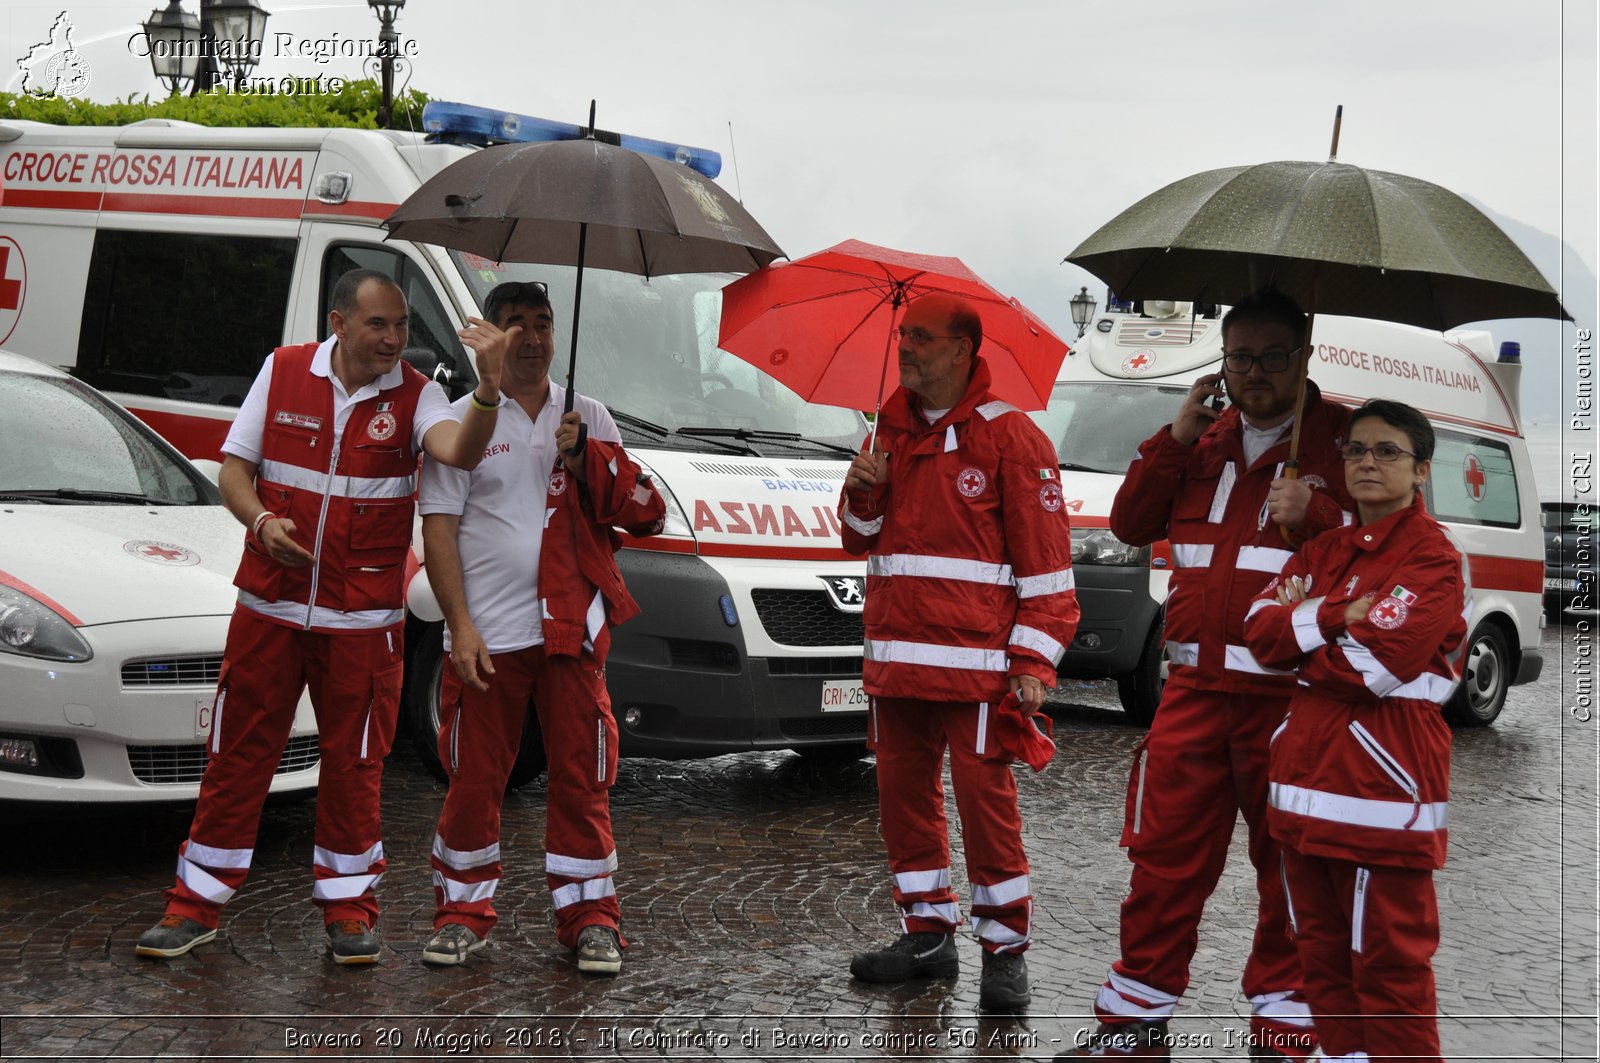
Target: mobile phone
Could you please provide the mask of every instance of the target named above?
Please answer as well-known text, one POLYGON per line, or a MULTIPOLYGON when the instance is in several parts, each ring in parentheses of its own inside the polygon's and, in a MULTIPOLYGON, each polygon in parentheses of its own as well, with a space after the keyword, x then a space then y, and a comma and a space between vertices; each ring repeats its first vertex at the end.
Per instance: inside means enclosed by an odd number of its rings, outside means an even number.
POLYGON ((1209 403, 1212 410, 1219 413, 1223 411, 1225 407, 1224 397, 1221 395, 1213 395, 1209 403))

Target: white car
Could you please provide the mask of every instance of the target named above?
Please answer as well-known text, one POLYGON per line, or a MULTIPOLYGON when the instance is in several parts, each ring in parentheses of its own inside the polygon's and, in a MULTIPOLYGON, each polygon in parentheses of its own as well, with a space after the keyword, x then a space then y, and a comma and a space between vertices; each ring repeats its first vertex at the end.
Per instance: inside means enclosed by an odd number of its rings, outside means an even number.
MULTIPOLYGON (((243 532, 205 476, 146 426, 89 386, 37 361, 0 351, 0 800, 134 802, 196 799, 205 765, 211 709, 236 590, 231 583, 243 548, 243 532)), ((271 791, 314 789, 318 779, 318 737, 308 700, 302 697, 271 791)))

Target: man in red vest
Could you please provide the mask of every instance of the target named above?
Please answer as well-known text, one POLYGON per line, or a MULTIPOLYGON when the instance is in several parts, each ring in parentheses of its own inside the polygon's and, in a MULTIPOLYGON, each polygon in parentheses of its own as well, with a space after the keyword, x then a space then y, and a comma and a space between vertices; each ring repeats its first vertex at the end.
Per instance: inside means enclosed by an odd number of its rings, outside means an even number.
POLYGON ((213 709, 208 762, 188 839, 180 846, 175 885, 167 891, 166 915, 138 939, 139 956, 174 958, 215 937, 221 910, 247 877, 262 807, 301 696, 308 686, 317 717, 322 757, 315 831, 313 899, 323 909, 333 960, 346 965, 374 963, 378 956, 376 886, 387 864, 380 836, 379 799, 382 765, 395 731, 403 674, 404 575, 412 532, 418 454, 469 470, 479 462, 496 423, 502 359, 519 334, 471 317, 460 338, 475 351, 480 382, 463 420, 457 420, 441 387, 400 360, 408 336, 408 308, 401 290, 382 272, 356 269, 340 277, 333 292, 329 340, 279 348, 266 360, 229 433, 219 483, 225 504, 249 531, 235 582, 241 593, 230 627, 213 709))

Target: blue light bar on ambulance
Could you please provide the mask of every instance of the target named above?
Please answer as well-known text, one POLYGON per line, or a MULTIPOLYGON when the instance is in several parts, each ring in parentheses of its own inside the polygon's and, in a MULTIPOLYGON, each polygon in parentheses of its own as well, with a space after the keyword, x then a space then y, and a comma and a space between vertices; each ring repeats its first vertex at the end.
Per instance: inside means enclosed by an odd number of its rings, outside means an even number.
MULTIPOLYGON (((466 104, 430 100, 423 110, 423 131, 432 139, 442 142, 483 146, 500 143, 525 143, 583 138, 586 130, 576 125, 466 104)), ((685 165, 709 178, 717 178, 721 168, 720 152, 670 143, 597 129, 593 138, 644 154, 685 165)))

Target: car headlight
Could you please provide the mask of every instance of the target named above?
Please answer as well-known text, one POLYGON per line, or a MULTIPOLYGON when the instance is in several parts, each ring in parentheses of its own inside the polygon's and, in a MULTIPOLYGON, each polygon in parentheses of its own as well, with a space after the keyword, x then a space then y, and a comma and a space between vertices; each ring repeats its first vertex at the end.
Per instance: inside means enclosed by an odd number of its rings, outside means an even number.
POLYGON ((657 534, 694 539, 693 531, 687 514, 663 479, 643 461, 630 454, 630 456, 650 478, 665 503, 664 524, 662 531, 657 534))
POLYGON ((1071 559, 1073 564, 1128 566, 1148 566, 1151 554, 1148 546, 1136 547, 1118 540, 1107 528, 1074 528, 1071 533, 1072 539, 1071 559))
POLYGON ((0 652, 58 661, 73 662, 86 661, 92 657, 92 650, 73 625, 49 607, 13 587, 0 584, 0 652))

